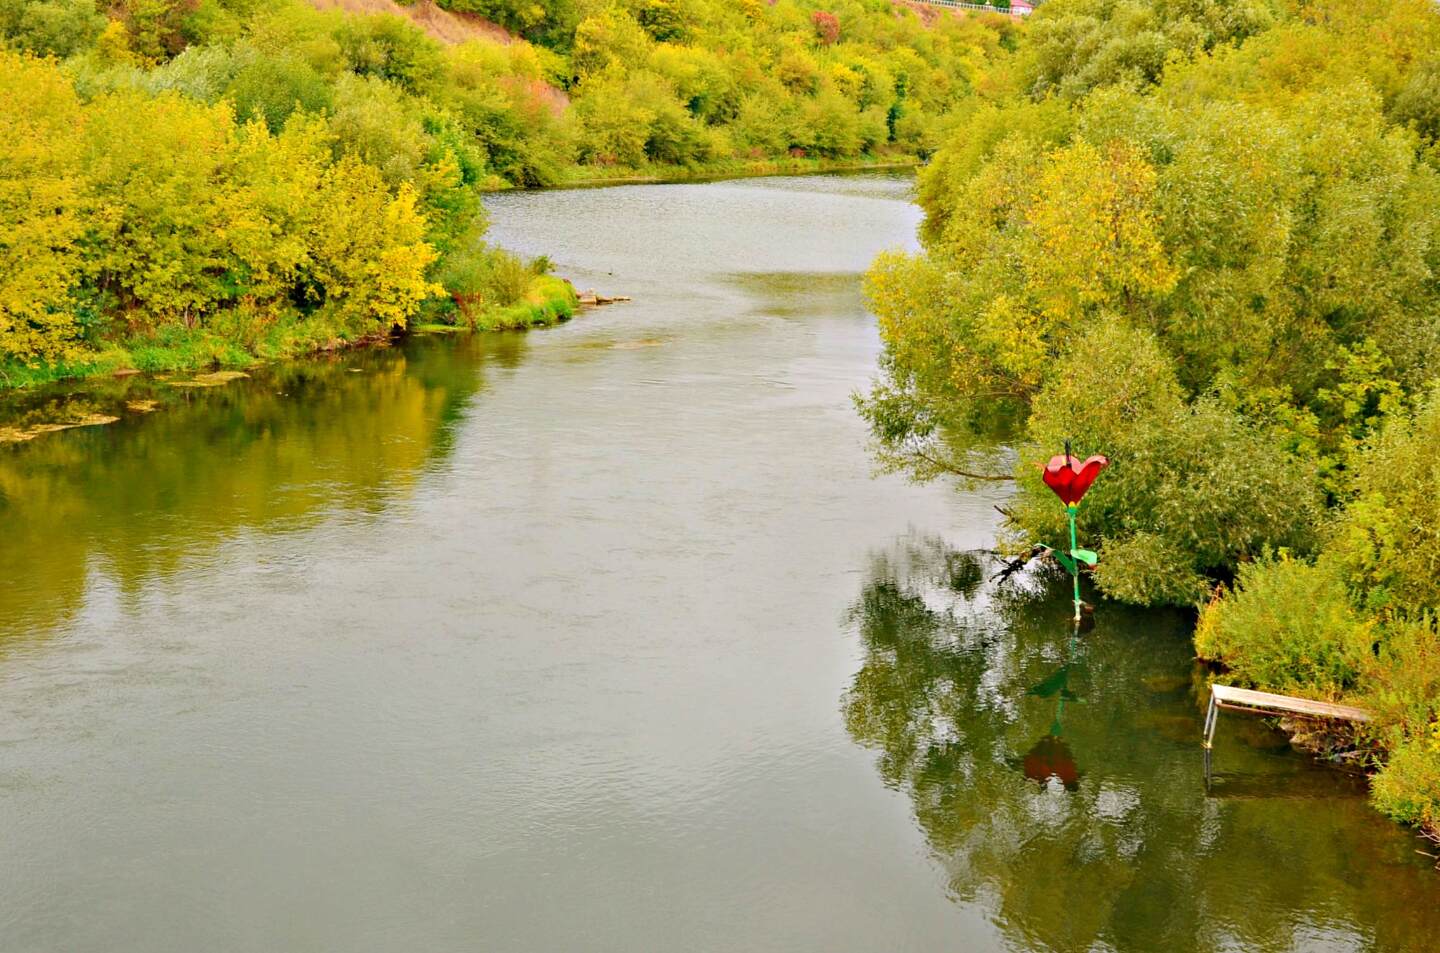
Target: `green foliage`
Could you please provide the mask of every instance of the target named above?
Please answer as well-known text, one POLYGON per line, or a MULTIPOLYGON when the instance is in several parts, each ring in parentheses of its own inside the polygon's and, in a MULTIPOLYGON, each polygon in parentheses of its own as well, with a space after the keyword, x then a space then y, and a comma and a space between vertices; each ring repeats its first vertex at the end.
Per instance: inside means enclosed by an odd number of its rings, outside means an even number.
POLYGON ((53 67, 41 61, 0 51, 0 360, 58 360, 76 355, 78 327, 71 296, 81 274, 87 200, 77 181, 80 165, 80 106, 72 90, 53 67))
POLYGON ((415 93, 427 91, 444 71, 440 45, 417 27, 398 17, 382 15, 344 17, 334 32, 342 56, 349 69, 357 75, 374 77, 388 81, 408 92, 415 93))
POLYGON ((981 66, 1001 55, 1011 26, 947 16, 924 25, 915 15, 872 0, 842 0, 821 10, 810 0, 735 5, 714 0, 448 0, 447 9, 480 14, 530 40, 439 42, 406 17, 319 12, 300 0, 128 0, 111 8, 110 24, 87 0, 0 0, 0 33, 18 47, 72 58, 68 67, 83 97, 121 88, 178 92, 209 105, 226 98, 242 123, 258 117, 276 134, 297 113, 326 115, 334 127, 341 151, 383 168, 392 187, 410 181, 432 209, 454 203, 432 201, 422 165, 436 166, 434 126, 449 130, 445 143, 467 186, 549 185, 577 175, 569 169, 577 162, 618 178, 633 170, 813 156, 828 160, 884 155, 923 156, 932 152, 947 116, 960 107, 981 66))
POLYGON ((1425 826, 1433 831, 1440 823, 1440 743, 1433 739, 1412 739, 1395 748, 1384 766, 1372 781, 1372 798, 1377 808, 1398 822, 1425 826))
POLYGON ((1365 702, 1377 715, 1388 756, 1372 782, 1372 800, 1378 809, 1399 822, 1424 826, 1432 832, 1440 831, 1440 630, 1435 613, 1429 613, 1413 618, 1385 623, 1385 640, 1365 687, 1365 702))
POLYGON ((406 17, 322 12, 299 0, 124 0, 102 11, 88 0, 0 0, 0 35, 7 48, 66 58, 64 66, 7 54, 0 144, 0 362, 49 366, 23 378, 67 373, 131 340, 134 361, 224 361, 382 334, 424 314, 525 325, 562 316, 554 307, 531 300, 538 280, 523 264, 483 244, 482 187, 552 184, 576 176, 575 163, 622 177, 628 170, 925 153, 984 65, 1001 55, 1010 26, 946 16, 926 26, 915 15, 869 0, 732 4, 700 0, 456 0, 448 7, 485 16, 531 40, 441 43, 406 17), (496 309, 522 309, 501 320, 489 316, 496 309))
POLYGON ((1154 335, 1110 318, 1085 333, 1056 365, 1048 383, 1035 398, 1017 471, 1019 493, 1012 510, 1016 540, 1037 539, 1056 545, 1063 542, 1065 518, 1035 467, 1072 439, 1078 453, 1106 452, 1113 463, 1083 501, 1082 519, 1087 537, 1099 537, 1104 556, 1095 577, 1106 592, 1130 602, 1195 604, 1208 593, 1207 577, 1224 576, 1273 545, 1305 549, 1312 545, 1319 509, 1308 463, 1287 453, 1269 431, 1254 426, 1212 398, 1187 404, 1165 353, 1154 335))
POLYGON ((617 69, 609 69, 602 73, 589 77, 578 86, 575 104, 576 114, 587 133, 579 149, 582 160, 608 165, 638 166, 647 163, 682 164, 708 158, 710 141, 703 126, 697 122, 679 100, 672 85, 662 77, 648 72, 635 72, 627 76, 617 69))
POLYGON ((43 55, 66 57, 86 50, 98 39, 106 21, 93 0, 0 0, 0 35, 17 49, 43 55))
POLYGON ((889 151, 928 155, 944 117, 962 104, 978 65, 1000 52, 1004 26, 944 16, 926 27, 887 4, 851 2, 822 11, 810 3, 731 5, 692 0, 634 0, 628 3, 593 3, 575 30, 570 62, 576 80, 572 85, 583 162, 605 166, 697 163, 740 156, 756 159, 787 154, 836 158, 889 151))
POLYGON ((1436 464, 1436 451, 1440 444, 1440 391, 1436 391, 1413 417, 1401 416, 1392 419, 1357 464, 1354 499, 1346 508, 1330 550, 1345 568, 1348 583, 1358 603, 1390 615, 1440 610, 1440 468, 1436 464))
POLYGON ((1431 142, 1440 141, 1440 53, 1433 53, 1414 70, 1396 96, 1392 111, 1397 121, 1408 125, 1431 142))
POLYGON ((237 117, 242 121, 258 118, 265 122, 272 132, 279 132, 294 112, 320 113, 331 109, 333 97, 332 88, 310 64, 295 56, 259 58, 239 70, 224 92, 235 105, 237 117))
MULTIPOLYGON (((1410 133, 1395 126, 1383 95, 1356 75, 1368 68, 1399 96, 1428 68, 1417 50, 1410 79, 1397 78, 1364 48, 1382 42, 1369 20, 1344 13, 1312 23, 1288 22, 1269 6, 1054 0, 1033 17, 1015 58, 1043 79, 970 108, 921 180, 926 254, 920 259, 881 258, 868 282, 886 348, 876 433, 882 448, 932 451, 912 454, 916 475, 934 475, 937 449, 971 445, 987 412, 1000 403, 1027 425, 1012 532, 1017 541, 1057 534, 1061 515, 1028 468, 1072 437, 1085 452, 1108 452, 1115 461, 1087 502, 1085 523, 1109 549, 1095 575, 1104 592, 1137 602, 1192 602, 1267 547, 1314 548, 1320 503, 1347 500, 1357 457, 1381 423, 1400 412, 1435 373, 1440 293, 1432 278, 1440 261, 1440 182, 1410 133), (1307 50, 1325 43, 1344 48, 1354 69, 1326 88, 1310 73, 1280 82, 1279 66, 1296 48, 1274 39, 1281 32, 1307 50), (1276 85, 1238 95, 1211 76, 1233 77, 1235 60, 1278 73, 1276 85), (1136 390, 1150 398, 1130 415, 1108 413, 1112 393, 1125 400, 1136 390)), ((1415 23, 1438 37, 1434 10, 1415 23)))
MULTIPOLYGON (((1012 461, 1017 491, 1008 508, 1007 543, 1022 552, 1038 541, 1067 549, 1063 511, 1039 479, 1038 465, 1070 439, 1080 454, 1107 453, 1112 461, 1080 508, 1081 533, 1101 551, 1094 578, 1103 594, 1132 603, 1197 604, 1226 582, 1235 590, 1204 610, 1196 643, 1244 682, 1302 694, 1370 698, 1392 759, 1375 783, 1376 803, 1398 818, 1435 824, 1435 608, 1440 605, 1440 489, 1432 460, 1440 439, 1440 398, 1429 393, 1440 367, 1440 148, 1437 144, 1440 11, 1422 0, 1317 0, 1298 6, 1262 0, 1051 0, 1026 21, 1010 58, 970 79, 977 96, 951 114, 942 146, 920 178, 924 255, 880 257, 866 281, 885 347, 881 378, 861 405, 883 464, 921 478, 993 479, 1012 461)), ((795 87, 812 81, 800 57, 775 75, 795 87)))
POLYGON ((485 330, 504 330, 543 326, 570 320, 578 307, 577 297, 572 287, 563 280, 546 276, 531 279, 530 290, 517 302, 509 306, 486 311, 476 323, 476 327, 485 330))
POLYGON ((196 11, 198 4, 193 0, 122 0, 118 5, 119 21, 124 26, 130 50, 145 62, 160 62, 180 52, 187 44, 186 25, 187 18, 196 11))
POLYGON ((1356 688, 1373 661, 1374 625, 1352 607, 1340 574, 1327 564, 1316 565, 1285 557, 1263 559, 1241 567, 1234 592, 1208 604, 1195 633, 1196 649, 1202 657, 1220 659, 1243 681, 1260 688, 1290 694, 1300 692, 1335 699, 1356 688))
POLYGON ((520 34, 533 41, 539 41, 564 48, 571 43, 580 15, 580 8, 589 5, 582 0, 449 0, 441 6, 457 11, 477 13, 516 33, 520 34))
POLYGON ((1435 745, 1440 742, 1440 634, 1435 613, 1425 613, 1409 619, 1391 619, 1383 625, 1379 655, 1369 661, 1365 686, 1365 702, 1376 713, 1395 745, 1410 739, 1435 745))
MULTIPOLYGON (((120 88, 82 104, 54 64, 2 53, 4 82, 15 84, 0 107, 8 172, 0 199, 4 215, 0 243, 7 260, 0 289, 0 358, 53 361, 76 358, 82 341, 97 348, 109 334, 150 337, 196 332, 195 341, 223 342, 207 359, 235 363, 227 348, 256 345, 264 328, 308 312, 324 319, 332 337, 357 338, 402 327, 436 288, 426 276, 436 257, 416 186, 402 176, 394 184, 354 152, 334 157, 336 139, 323 121, 290 122, 276 135, 261 121, 239 126, 228 104, 205 105, 175 94, 120 88)), ((164 344, 164 351, 196 357, 195 349, 164 344)))
POLYGON ((633 4, 635 19, 654 40, 661 43, 683 42, 687 37, 691 18, 687 3, 682 0, 640 0, 633 4))
POLYGON ((1061 0, 1043 5, 1033 16, 1024 61, 1026 86, 1036 99, 1052 94, 1075 99, 1095 88, 1114 85, 1135 88, 1156 82, 1173 56, 1187 56, 1263 32, 1276 22, 1278 4, 1270 0, 1162 0, 1148 3, 1135 0, 1061 0))
POLYGON ((1242 568, 1235 591, 1211 602, 1203 612, 1195 635, 1200 656, 1223 660, 1232 678, 1263 689, 1358 701, 1374 713, 1373 738, 1386 755, 1372 783, 1372 798, 1377 808, 1398 821, 1440 827, 1440 637, 1434 612, 1417 613, 1408 618, 1372 614, 1352 601, 1343 564, 1327 554, 1314 564, 1290 559, 1268 559, 1242 568))

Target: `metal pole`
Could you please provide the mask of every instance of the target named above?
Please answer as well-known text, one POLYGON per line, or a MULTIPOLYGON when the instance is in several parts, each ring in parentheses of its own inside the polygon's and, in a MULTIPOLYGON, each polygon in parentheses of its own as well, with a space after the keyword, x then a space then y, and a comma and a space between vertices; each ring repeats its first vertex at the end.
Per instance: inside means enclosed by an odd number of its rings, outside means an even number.
POLYGON ((1067 513, 1069 522, 1070 542, 1070 551, 1073 568, 1072 572, 1075 614, 1074 618, 1077 623, 1081 620, 1081 600, 1078 570, 1079 562, 1075 554, 1078 547, 1076 525, 1077 504, 1072 503, 1067 506, 1067 513))

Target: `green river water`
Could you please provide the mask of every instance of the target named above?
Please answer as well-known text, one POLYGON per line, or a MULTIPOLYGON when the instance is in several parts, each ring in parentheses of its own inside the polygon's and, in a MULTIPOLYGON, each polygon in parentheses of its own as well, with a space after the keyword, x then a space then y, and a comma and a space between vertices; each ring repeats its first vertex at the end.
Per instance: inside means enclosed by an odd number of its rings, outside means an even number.
MULTIPOLYGON (((997 588, 985 557, 1003 497, 875 477, 849 396, 873 374, 879 339, 859 295, 859 273, 880 248, 913 246, 918 216, 905 179, 874 174, 506 194, 490 199, 495 241, 552 260, 576 284, 635 299, 532 334, 440 338, 257 371, 250 379, 205 389, 139 378, 87 386, 82 406, 121 420, 0 447, 0 952, 219 951, 1429 951, 1440 950, 1440 882, 1413 837, 1370 812, 1361 780, 1307 761, 1261 723, 1225 716, 1207 789, 1199 744, 1203 680, 1193 667, 1185 617, 1100 604, 1093 631, 1071 640, 1066 589, 1032 578, 997 588)), ((50 416, 61 399, 44 392, 6 399, 10 421, 50 416)))

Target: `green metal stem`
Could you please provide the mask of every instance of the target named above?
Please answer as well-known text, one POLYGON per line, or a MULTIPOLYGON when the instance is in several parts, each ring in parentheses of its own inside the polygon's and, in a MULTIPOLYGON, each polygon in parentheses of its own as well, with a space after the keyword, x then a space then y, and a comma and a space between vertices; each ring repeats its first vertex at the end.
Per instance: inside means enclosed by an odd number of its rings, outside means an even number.
MULTIPOLYGON (((1077 504, 1071 504, 1066 507, 1069 523, 1071 559, 1078 548, 1076 526, 1077 504)), ((1081 619, 1081 601, 1078 568, 1078 559, 1075 563, 1072 573, 1074 592, 1075 619, 1078 623, 1081 619)))

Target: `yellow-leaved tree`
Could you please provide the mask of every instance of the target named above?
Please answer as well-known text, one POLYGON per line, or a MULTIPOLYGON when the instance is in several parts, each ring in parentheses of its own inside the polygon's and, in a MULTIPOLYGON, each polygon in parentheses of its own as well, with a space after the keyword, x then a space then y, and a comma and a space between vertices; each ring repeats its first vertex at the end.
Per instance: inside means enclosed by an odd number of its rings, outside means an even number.
POLYGON ((426 271, 438 254, 425 240, 426 220, 417 207, 415 190, 405 183, 392 195, 377 169, 347 157, 327 169, 321 179, 313 216, 309 221, 310 269, 324 296, 325 309, 352 334, 382 333, 393 327, 403 327, 424 299, 443 293, 443 289, 426 278, 426 271))
POLYGON ((71 85, 52 62, 0 50, 0 360, 59 360, 75 354, 78 328, 70 295, 79 278, 81 259, 78 243, 84 229, 83 190, 77 150, 83 130, 80 107, 71 85))
POLYGON ((1083 139, 1050 153, 1037 182, 1026 217, 1030 240, 1024 243, 1027 284, 1045 316, 1068 324, 1097 308, 1133 315, 1144 301, 1174 289, 1178 276, 1159 240, 1157 219, 1153 209, 1157 177, 1155 170, 1136 146, 1118 139, 1100 149, 1083 139))

